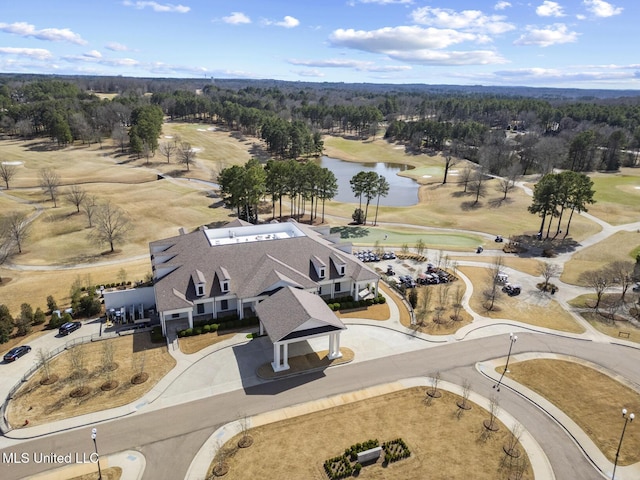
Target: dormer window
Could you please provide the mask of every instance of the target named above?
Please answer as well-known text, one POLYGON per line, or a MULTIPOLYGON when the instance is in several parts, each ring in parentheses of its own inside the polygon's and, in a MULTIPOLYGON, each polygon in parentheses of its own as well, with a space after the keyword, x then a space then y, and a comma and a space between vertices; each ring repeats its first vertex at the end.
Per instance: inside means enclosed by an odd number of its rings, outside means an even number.
POLYGON ((338 255, 332 254, 331 256, 331 260, 339 276, 344 276, 346 273, 346 261, 338 255))
POLYGON ((340 265, 338 271, 339 269, 339 275, 344 276, 345 274, 345 269, 346 271, 345 265, 340 265))
POLYGON ((313 266, 318 277, 318 278, 322 279, 326 277, 326 264, 318 257, 314 255, 313 255, 310 260, 313 266))
POLYGON ((319 278, 324 278, 325 276, 325 267, 323 266, 324 267, 320 267, 318 272, 319 278))
POLYGON ((197 296, 201 297, 204 296, 204 284, 198 284, 196 287, 197 296))
POLYGON ((221 288, 222 292, 226 292, 225 293, 229 291, 229 282, 227 281, 223 281, 222 284, 221 288))
POLYGON ((206 282, 204 274, 199 270, 195 270, 192 274, 192 280, 195 287, 196 296, 201 297, 205 296, 206 282))

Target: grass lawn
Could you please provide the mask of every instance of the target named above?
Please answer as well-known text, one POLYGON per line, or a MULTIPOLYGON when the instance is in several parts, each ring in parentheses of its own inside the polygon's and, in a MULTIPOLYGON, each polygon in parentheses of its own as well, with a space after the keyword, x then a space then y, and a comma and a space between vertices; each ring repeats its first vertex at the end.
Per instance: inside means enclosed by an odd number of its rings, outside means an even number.
POLYGON ((80 384, 72 378, 71 353, 67 350, 50 361, 50 376, 58 375, 58 380, 49 386, 40 383, 43 377, 41 369, 20 388, 9 405, 7 412, 8 421, 15 429, 24 426, 25 420, 29 419, 29 426, 39 425, 67 418, 125 405, 141 397, 154 387, 159 380, 175 366, 176 362, 167 352, 165 344, 152 344, 148 332, 85 344, 75 347, 82 349, 84 360, 84 384, 89 390, 87 395, 74 399, 69 395, 80 384), (113 379, 119 384, 115 389, 104 391, 100 387, 108 380, 103 368, 104 361, 103 348, 108 341, 115 347, 113 357, 117 367, 113 372, 113 379), (142 370, 148 374, 148 380, 135 386, 131 382, 131 378, 142 370))
MULTIPOLYGON (((327 479, 323 466, 325 460, 344 454, 345 449, 356 443, 377 439, 380 443, 402 437, 411 452, 410 457, 383 467, 381 462, 362 468, 359 479, 394 479, 415 480, 427 478, 439 479, 468 478, 472 471, 474 480, 505 479, 509 476, 508 468, 501 466, 505 456, 503 448, 510 434, 502 423, 498 431, 488 435, 483 422, 490 414, 476 405, 459 415, 460 410, 456 404, 460 397, 442 390, 442 397, 433 400, 428 406, 425 402, 425 388, 413 388, 254 428, 249 431, 253 439, 252 447, 239 449, 235 447, 242 434, 229 441, 225 447, 233 453, 227 461, 229 471, 224 478, 229 480, 253 478, 312 479, 327 479)), ((529 466, 522 476, 522 480, 534 478, 529 466)))
POLYGON ((496 301, 492 311, 487 311, 483 305, 484 301, 482 293, 487 284, 488 269, 476 267, 459 267, 459 271, 466 275, 472 282, 474 289, 470 302, 471 308, 476 312, 487 317, 509 319, 540 327, 580 334, 584 331, 583 327, 576 322, 574 318, 559 305, 555 300, 551 300, 547 297, 538 297, 535 293, 526 298, 526 291, 519 296, 511 297, 501 292, 496 301))
POLYGON ((586 286, 578 280, 582 272, 599 269, 607 264, 617 260, 631 262, 635 262, 635 256, 631 256, 640 246, 640 234, 634 231, 621 231, 616 233, 599 243, 583 249, 573 255, 569 261, 565 263, 563 272, 561 276, 561 280, 566 283, 586 286))
MULTIPOLYGON (((70 289, 74 281, 78 280, 84 285, 101 285, 120 281, 119 274, 123 268, 126 274, 126 280, 131 281, 144 280, 146 275, 151 273, 150 259, 146 258, 142 260, 132 260, 122 263, 111 265, 98 265, 87 268, 36 271, 0 269, 0 273, 4 280, 0 285, 0 303, 6 304, 14 316, 20 313, 20 305, 24 302, 30 303, 34 310, 39 306, 46 312, 47 308, 46 297, 52 295, 60 308, 68 308, 70 304, 70 289)), ((13 261, 20 262, 20 256, 16 256, 13 261)))
POLYGON ((221 342, 231 338, 239 333, 237 332, 219 334, 217 332, 211 332, 195 336, 178 338, 179 349, 185 354, 193 354, 207 347, 221 342))
POLYGON ((389 306, 386 304, 379 304, 370 306, 366 308, 351 310, 345 312, 337 311, 334 313, 340 318, 362 318, 372 320, 377 320, 382 321, 390 319, 390 313, 389 306))
POLYGON ((377 244, 380 248, 393 247, 400 247, 406 244, 410 247, 415 246, 418 241, 422 240, 426 248, 469 251, 484 243, 482 238, 473 234, 455 233, 432 233, 414 229, 391 229, 383 227, 363 225, 359 226, 352 225, 331 227, 331 233, 340 234, 341 238, 352 243, 357 246, 372 246, 377 244))
POLYGON ((612 320, 594 312, 582 312, 581 315, 595 328, 600 332, 613 338, 619 340, 623 340, 640 343, 640 328, 627 321, 612 320))
MULTIPOLYGON (((538 276, 540 267, 544 261, 533 258, 522 258, 515 256, 502 256, 503 266, 534 276, 538 276)), ((453 256, 449 258, 453 261, 469 261, 482 262, 487 264, 487 268, 490 268, 497 257, 481 255, 476 257, 461 256, 459 257, 453 256)))
MULTIPOLYGON (((561 410, 580 426, 609 460, 613 463, 618 445, 622 426, 621 409, 626 408, 631 412, 640 412, 640 394, 636 391, 604 373, 589 367, 569 361, 546 359, 537 359, 520 362, 510 363, 508 377, 543 396, 561 410)), ((632 427, 626 430, 625 438, 620 453, 618 465, 629 465, 640 461, 640 429, 632 427)))
POLYGON ((640 169, 622 168, 618 173, 598 173, 589 175, 594 183, 594 187, 596 203, 588 207, 590 213, 613 225, 619 225, 638 221, 638 212, 640 208, 640 169))

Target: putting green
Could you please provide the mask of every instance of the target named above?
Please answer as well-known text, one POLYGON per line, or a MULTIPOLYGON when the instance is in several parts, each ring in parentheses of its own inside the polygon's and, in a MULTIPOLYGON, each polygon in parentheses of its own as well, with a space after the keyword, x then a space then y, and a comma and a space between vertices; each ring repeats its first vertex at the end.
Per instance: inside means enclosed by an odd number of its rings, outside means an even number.
POLYGON ((484 243, 483 239, 477 236, 470 234, 440 233, 433 233, 409 231, 401 231, 385 229, 379 227, 359 226, 344 226, 340 227, 331 227, 331 233, 339 233, 341 237, 344 241, 349 241, 356 245, 368 245, 372 246, 378 241, 381 247, 388 246, 400 247, 404 244, 412 247, 421 239, 427 248, 444 248, 448 249, 463 248, 472 248, 484 243))

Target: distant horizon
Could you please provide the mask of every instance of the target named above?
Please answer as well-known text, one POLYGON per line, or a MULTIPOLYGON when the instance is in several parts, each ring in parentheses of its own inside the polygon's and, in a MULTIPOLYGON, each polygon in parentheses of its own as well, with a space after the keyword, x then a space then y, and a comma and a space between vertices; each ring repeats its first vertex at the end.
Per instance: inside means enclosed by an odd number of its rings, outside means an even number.
POLYGON ((640 3, 627 0, 536 0, 526 3, 521 0, 459 0, 453 3, 442 0, 327 0, 321 3, 311 2, 236 0, 229 5, 203 0, 181 0, 181 4, 150 0, 116 0, 105 2, 64 1, 26 0, 4 4, 0 27, 0 71, 27 74, 118 76, 138 78, 200 78, 325 82, 330 83, 405 84, 617 90, 640 90, 640 64, 635 51, 636 19, 640 17, 640 3))
POLYGON ((225 82, 276 82, 294 84, 308 84, 321 86, 325 84, 330 85, 345 85, 352 86, 363 85, 396 87, 402 87, 406 88, 414 86, 423 87, 448 87, 464 89, 480 88, 485 89, 515 89, 578 91, 593 92, 597 91, 610 92, 630 92, 637 93, 640 97, 640 86, 636 88, 610 88, 600 87, 596 88, 582 87, 544 86, 516 85, 472 84, 419 83, 419 82, 407 83, 365 82, 296 80, 285 80, 272 78, 214 77, 190 77, 146 76, 99 74, 73 74, 51 73, 19 72, 0 72, 0 78, 7 76, 28 76, 62 78, 118 78, 139 80, 178 81, 199 81, 204 83, 220 81, 225 82))

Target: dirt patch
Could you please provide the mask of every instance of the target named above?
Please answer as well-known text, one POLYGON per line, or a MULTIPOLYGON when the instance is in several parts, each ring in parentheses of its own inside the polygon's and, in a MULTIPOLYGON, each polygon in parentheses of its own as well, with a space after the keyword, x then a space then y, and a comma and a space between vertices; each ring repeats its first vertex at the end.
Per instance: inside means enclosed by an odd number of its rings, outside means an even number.
MULTIPOLYGON (((614 461, 622 427, 621 408, 627 408, 629 412, 640 412, 640 393, 617 381, 606 374, 593 368, 570 361, 546 359, 537 359, 510 363, 508 377, 522 384, 541 395, 560 409, 582 428, 596 445, 610 461, 614 461)), ((618 463, 620 465, 629 465, 640 461, 640 429, 630 427, 626 432, 618 463)), ((503 365, 495 370, 502 372, 503 365)))
MULTIPOLYGON (((119 480, 122 475, 122 469, 119 467, 109 467, 101 470, 102 480, 119 480)), ((71 478, 68 480, 98 480, 99 476, 98 472, 95 472, 71 478)))
POLYGON ((7 417, 10 424, 15 428, 23 426, 27 418, 32 426, 125 405, 134 401, 145 394, 175 366, 175 361, 168 353, 165 346, 159 346, 152 343, 147 332, 90 343, 74 347, 84 349, 84 367, 87 371, 87 375, 79 380, 72 380, 69 375, 72 371, 69 350, 51 360, 51 376, 55 375, 59 377, 58 381, 50 385, 40 385, 41 373, 38 371, 20 388, 8 406, 7 417), (108 373, 103 370, 103 342, 113 342, 115 349, 114 356, 119 359, 119 368, 111 373, 111 378, 107 377, 108 373), (130 379, 139 372, 141 365, 149 380, 139 385, 132 385, 130 379), (89 393, 79 398, 71 398, 69 393, 78 388, 87 388, 89 393), (110 390, 104 390, 100 387, 109 381, 117 381, 119 386, 110 390))
MULTIPOLYGON (((410 457, 383 467, 382 462, 363 467, 359 477, 374 480, 391 479, 420 480, 439 472, 432 478, 468 478, 471 471, 475 480, 490 480, 509 477, 510 470, 503 447, 509 438, 508 429, 497 421, 499 432, 488 432, 482 422, 490 417, 488 412, 476 405, 472 409, 462 411, 456 404, 462 398, 443 390, 442 397, 425 404, 425 388, 414 388, 251 429, 250 433, 254 440, 252 448, 240 449, 236 447, 242 433, 229 441, 224 448, 231 455, 225 460, 230 469, 224 477, 230 480, 253 478, 277 478, 286 466, 286 478, 327 479, 322 467, 326 459, 341 455, 351 445, 371 439, 378 439, 380 443, 402 437, 411 452, 410 457)), ((527 467, 521 479, 530 480, 534 477, 531 468, 527 467)), ((518 461, 528 466, 528 458, 524 452, 518 461)), ((518 469, 512 461, 511 473, 518 469)), ((213 461, 209 473, 218 462, 213 461)))

